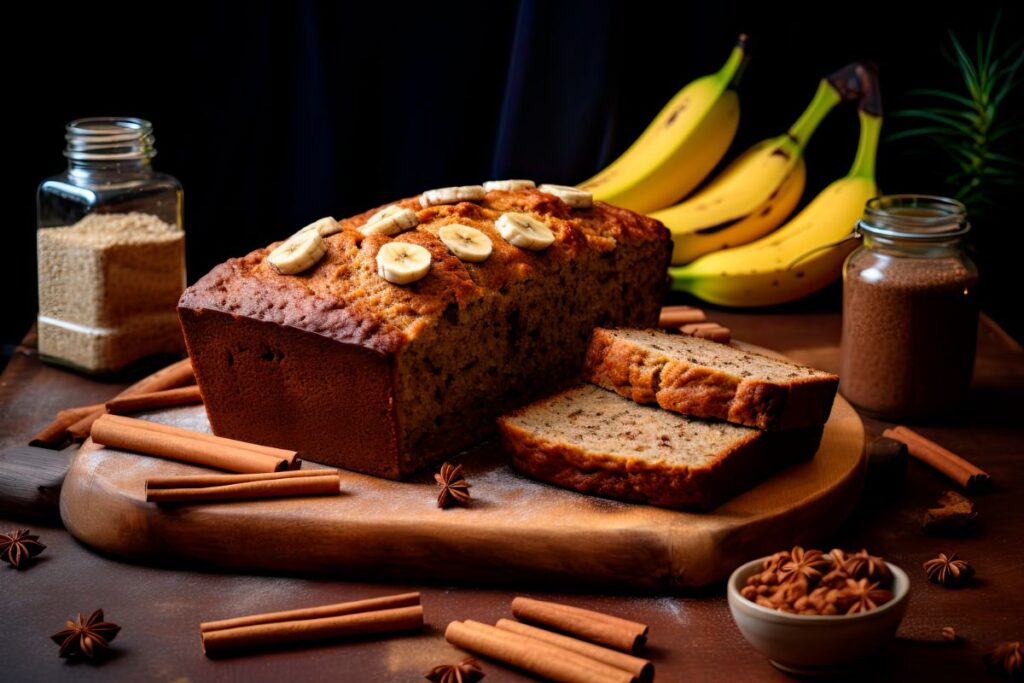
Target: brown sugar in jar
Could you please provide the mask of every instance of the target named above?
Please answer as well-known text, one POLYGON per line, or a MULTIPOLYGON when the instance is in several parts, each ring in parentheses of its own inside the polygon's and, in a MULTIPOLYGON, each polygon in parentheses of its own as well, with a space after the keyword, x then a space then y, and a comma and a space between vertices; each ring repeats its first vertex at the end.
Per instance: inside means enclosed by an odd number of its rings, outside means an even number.
POLYGON ((970 228, 964 206, 955 200, 919 195, 892 195, 870 199, 858 228, 864 243, 848 257, 844 269, 843 315, 840 384, 842 394, 860 409, 882 418, 921 419, 954 411, 966 394, 973 370, 978 319, 977 269, 963 251, 963 240, 970 228))

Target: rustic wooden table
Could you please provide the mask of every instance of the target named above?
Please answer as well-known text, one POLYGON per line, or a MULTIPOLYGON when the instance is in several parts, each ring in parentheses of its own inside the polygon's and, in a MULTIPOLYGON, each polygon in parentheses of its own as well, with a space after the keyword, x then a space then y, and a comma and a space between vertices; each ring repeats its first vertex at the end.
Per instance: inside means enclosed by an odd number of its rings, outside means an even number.
MULTIPOLYGON (((524 593, 618 613, 650 624, 652 635, 647 653, 656 664, 657 681, 788 680, 745 642, 731 620, 722 589, 686 596, 589 594, 562 587, 477 587, 446 585, 385 585, 320 576, 238 575, 194 568, 132 565, 92 553, 62 530, 0 518, 0 529, 32 526, 48 547, 33 567, 20 572, 0 565, 0 679, 7 681, 54 681, 72 675, 81 680, 256 680, 417 681, 434 665, 461 657, 442 640, 448 621, 467 618, 490 621, 510 615, 511 597, 524 593), (202 620, 407 591, 422 590, 428 628, 422 634, 382 640, 339 644, 213 661, 202 656, 197 631, 202 620), (63 628, 64 619, 102 607, 123 629, 115 642, 115 654, 99 666, 61 661, 49 635, 63 628)), ((1024 543, 1020 534, 1024 515, 1024 351, 985 318, 979 329, 979 353, 972 395, 959 416, 917 429, 972 460, 994 475, 993 491, 976 497, 983 525, 976 536, 957 539, 930 538, 920 530, 921 515, 951 484, 929 468, 912 460, 905 483, 892 490, 870 484, 854 517, 825 546, 866 547, 905 568, 913 579, 909 611, 893 645, 866 668, 873 680, 979 680, 988 677, 980 657, 992 641, 1024 639, 1024 543), (976 565, 978 579, 968 587, 953 591, 928 583, 919 565, 939 551, 956 551, 976 565), (948 644, 939 634, 943 626, 953 626, 962 639, 948 644)), ((35 357, 31 334, 0 377, 0 448, 21 445, 60 408, 105 400, 120 387, 91 381, 41 364, 35 357)), ((737 338, 781 351, 799 360, 833 371, 837 368, 840 321, 837 313, 716 314, 713 318, 732 328, 737 338)), ((485 662, 489 682, 529 680, 499 665, 485 662)), ((877 436, 886 424, 866 419, 869 436, 877 436)), ((289 553, 287 537, 265 551, 271 553, 289 553)))

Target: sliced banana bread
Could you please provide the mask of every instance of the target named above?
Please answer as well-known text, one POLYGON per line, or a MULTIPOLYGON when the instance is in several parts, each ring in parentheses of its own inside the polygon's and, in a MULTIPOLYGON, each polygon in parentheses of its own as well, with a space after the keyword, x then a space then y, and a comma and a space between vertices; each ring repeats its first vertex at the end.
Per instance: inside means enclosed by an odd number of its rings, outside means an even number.
POLYGON ((212 429, 218 435, 301 451, 305 459, 389 478, 398 479, 494 434, 495 417, 579 373, 592 330, 598 325, 648 326, 657 324, 671 246, 667 229, 655 220, 600 202, 581 210, 548 193, 527 189, 514 191, 492 190, 472 201, 427 206, 435 192, 391 204, 414 217, 416 224, 397 234, 363 230, 376 209, 342 221, 323 236, 324 252, 311 268, 285 276, 270 259, 277 245, 222 263, 185 291, 177 309, 212 429), (385 246, 397 242, 428 250, 431 268, 423 278, 400 286, 382 276, 377 257, 385 246), (543 250, 522 248, 506 240, 496 225, 506 213, 524 213, 553 233, 554 241, 543 250), (461 260, 439 236, 441 229, 454 223, 476 229, 493 244, 493 252, 482 262, 461 260))
POLYGON ((693 419, 634 402, 599 387, 584 384, 574 387, 503 416, 498 421, 502 442, 517 469, 536 478, 561 486, 592 494, 674 508, 710 509, 791 463, 814 457, 824 428, 815 427, 770 433, 722 422, 693 419))
POLYGON ((655 403, 667 410, 697 417, 714 418, 767 430, 780 430, 824 424, 828 419, 838 384, 838 377, 833 374, 704 339, 652 330, 598 328, 593 334, 587 354, 583 376, 585 380, 614 391, 639 403, 655 403))

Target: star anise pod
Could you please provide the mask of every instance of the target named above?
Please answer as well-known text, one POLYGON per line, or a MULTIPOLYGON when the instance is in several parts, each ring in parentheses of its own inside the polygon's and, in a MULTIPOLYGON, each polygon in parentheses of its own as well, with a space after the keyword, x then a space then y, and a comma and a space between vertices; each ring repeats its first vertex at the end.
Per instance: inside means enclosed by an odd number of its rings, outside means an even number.
POLYGON ((872 610, 889 601, 893 598, 893 592, 880 588, 878 583, 869 583, 869 579, 862 579, 858 580, 848 579, 846 589, 839 598, 837 604, 844 609, 846 614, 854 614, 872 610))
POLYGON ((966 582, 974 575, 974 569, 969 563, 958 558, 958 554, 954 553, 948 556, 944 553, 940 553, 937 557, 924 562, 923 567, 930 581, 949 587, 956 586, 966 582))
POLYGON ((892 578, 891 571, 881 557, 870 555, 866 549, 862 549, 860 552, 844 556, 844 568, 852 578, 869 580, 887 584, 892 578))
POLYGON ((791 556, 789 551, 781 551, 775 553, 764 560, 762 564, 762 570, 767 571, 774 572, 778 570, 782 563, 789 560, 791 556))
POLYGON ((60 657, 83 656, 91 659, 109 649, 109 644, 117 635, 122 627, 104 620, 104 614, 102 609, 98 609, 86 618, 79 612, 77 622, 70 620, 66 622, 67 628, 51 636, 52 640, 60 645, 60 657))
POLYGON ((446 462, 441 467, 440 472, 434 475, 437 483, 441 488, 437 501, 438 508, 446 508, 453 504, 468 505, 470 498, 469 489, 471 485, 464 479, 462 472, 462 465, 454 466, 446 462))
POLYGON ((39 541, 39 536, 31 534, 29 529, 11 531, 7 534, 0 534, 0 560, 7 562, 17 569, 23 568, 34 557, 40 554, 47 547, 39 541))
POLYGON ((1024 677, 1024 643, 1019 641, 997 643, 984 657, 991 668, 1001 671, 1011 677, 1024 677))
POLYGON ((829 568, 830 563, 819 550, 806 550, 798 546, 792 549, 790 558, 781 564, 778 573, 779 583, 797 582, 807 584, 820 578, 824 570, 829 568))
POLYGON ((470 657, 454 664, 443 664, 435 667, 424 677, 434 683, 475 683, 486 677, 484 672, 475 658, 470 657))

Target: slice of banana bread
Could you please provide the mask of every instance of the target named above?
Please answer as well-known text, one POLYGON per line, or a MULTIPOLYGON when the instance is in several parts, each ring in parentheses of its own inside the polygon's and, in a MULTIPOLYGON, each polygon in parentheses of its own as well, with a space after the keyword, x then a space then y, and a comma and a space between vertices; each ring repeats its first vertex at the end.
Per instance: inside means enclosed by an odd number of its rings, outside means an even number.
POLYGON ((813 457, 824 431, 821 426, 780 432, 767 432, 723 422, 698 420, 636 403, 617 394, 587 383, 567 390, 506 415, 498 420, 503 447, 511 454, 515 468, 538 479, 586 493, 668 507, 708 510, 793 462, 813 457))
POLYGON ((836 375, 705 339, 644 329, 599 329, 592 336, 584 367, 584 380, 615 391, 639 403, 655 403, 667 410, 697 417, 714 418, 767 430, 780 430, 824 424, 828 419, 838 384, 836 375))
POLYGON ((309 460, 397 479, 495 433, 495 417, 579 373, 593 327, 600 325, 657 325, 671 245, 667 229, 655 220, 598 201, 589 209, 573 209, 555 196, 534 189, 481 191, 470 201, 427 206, 416 196, 395 203, 403 215, 416 214, 402 232, 366 228, 375 209, 325 227, 322 251, 311 268, 285 276, 267 259, 275 244, 219 265, 184 292, 178 312, 210 422, 216 434, 299 451, 309 460), (429 252, 432 261, 426 275, 411 284, 394 284, 379 274, 377 257, 383 246, 396 242, 418 245, 429 252), (505 212, 523 213, 545 225, 555 239, 542 250, 519 248, 505 239, 495 225, 505 212), (482 232, 494 246, 489 256, 480 263, 459 259, 439 236, 441 227, 456 223, 482 232))

